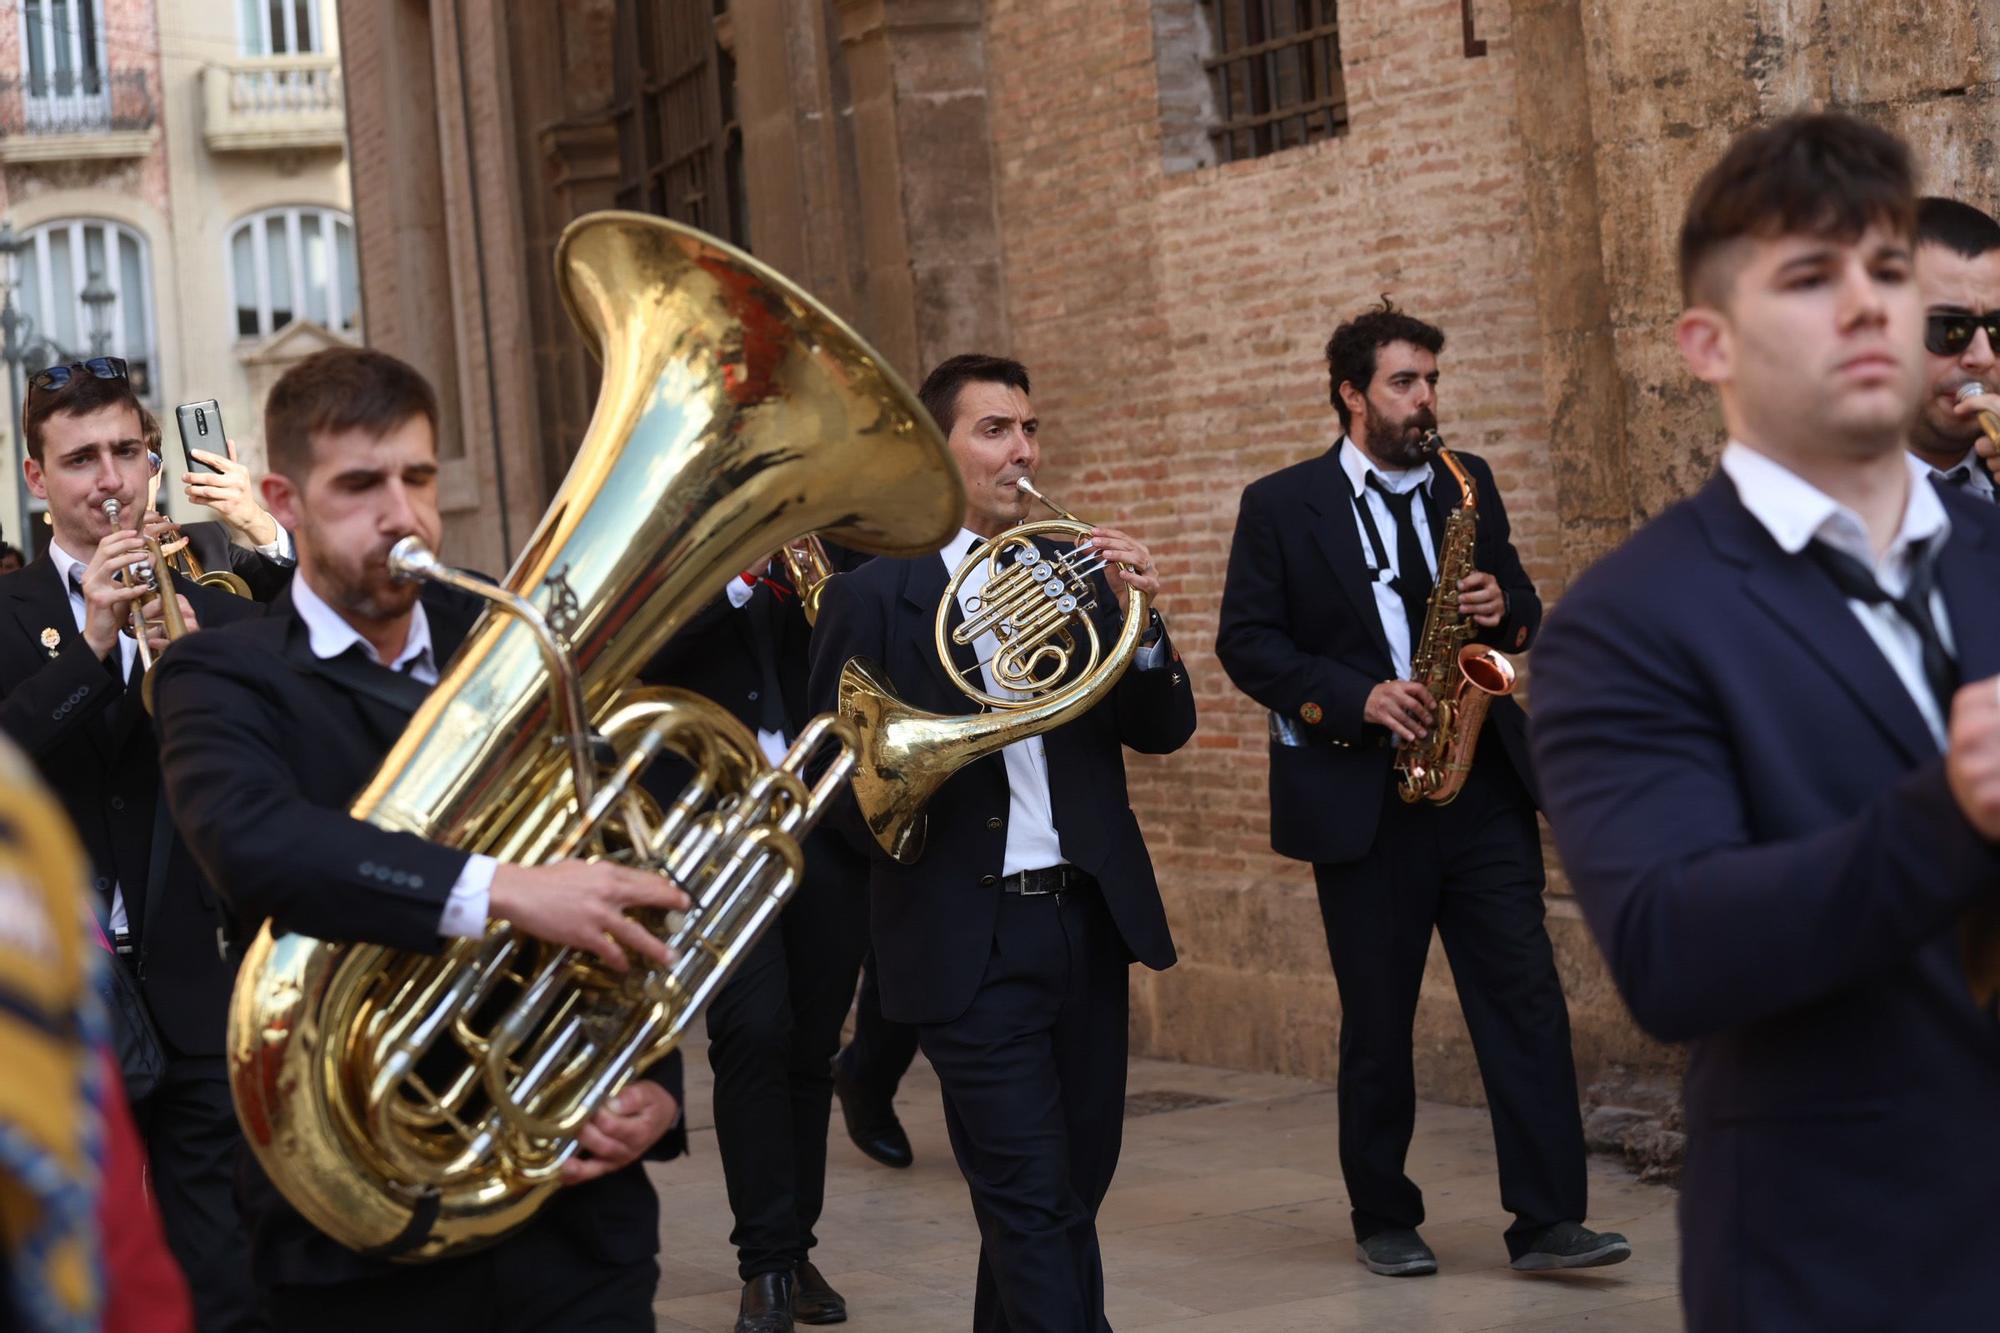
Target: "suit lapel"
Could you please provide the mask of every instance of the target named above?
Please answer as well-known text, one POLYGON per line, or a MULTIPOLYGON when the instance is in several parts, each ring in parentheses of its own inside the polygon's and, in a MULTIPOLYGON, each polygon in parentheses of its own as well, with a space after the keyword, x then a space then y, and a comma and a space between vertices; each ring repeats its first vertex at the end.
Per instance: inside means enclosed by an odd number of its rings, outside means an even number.
POLYGON ((1365 538, 1355 513, 1352 493, 1340 465, 1337 446, 1322 456, 1311 470, 1303 498, 1306 509, 1313 516, 1309 524, 1311 535, 1359 619, 1387 663, 1393 660, 1362 554, 1365 538))
MULTIPOLYGON (((47 639, 48 630, 55 630, 57 652, 66 651, 81 640, 67 592, 60 580, 53 560, 45 553, 23 570, 21 576, 11 581, 12 611, 25 640, 33 646, 33 651, 46 659, 50 654, 47 639)), ((114 752, 105 722, 108 712, 92 719, 83 728, 103 760, 109 763, 114 752)))
MULTIPOLYGON (((913 559, 904 581, 902 595, 907 604, 904 617, 908 640, 920 659, 929 663, 937 698, 943 701, 937 711, 960 713, 971 711, 971 705, 959 689, 946 665, 939 659, 935 642, 935 617, 949 581, 942 559, 934 554, 913 559)), ((954 662, 970 682, 979 683, 978 662, 971 645, 952 644, 949 636, 964 623, 962 610, 954 598, 948 610, 946 634, 954 662)))
POLYGON ((1957 521, 1937 560, 1937 587, 1944 598, 1951 637, 1959 665, 1961 681, 1981 680, 2000 673, 2000 625, 1993 614, 1995 597, 1990 566, 1993 557, 1980 527, 1971 522, 1957 521))
POLYGON ((1804 555, 1787 555, 1742 504, 1726 474, 1718 473, 1696 498, 1696 505, 1719 552, 1742 568, 1745 591, 1823 667, 1829 677, 1912 763, 1937 755, 1936 741, 1903 682, 1863 628, 1834 584, 1804 555))

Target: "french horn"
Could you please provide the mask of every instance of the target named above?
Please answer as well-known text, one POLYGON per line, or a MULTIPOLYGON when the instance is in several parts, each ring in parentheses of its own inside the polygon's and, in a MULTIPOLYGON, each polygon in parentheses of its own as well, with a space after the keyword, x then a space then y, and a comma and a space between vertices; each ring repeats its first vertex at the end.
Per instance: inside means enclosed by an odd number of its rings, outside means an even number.
POLYGON ((923 855, 926 805, 946 780, 963 767, 1018 740, 1054 729, 1085 713, 1112 689, 1130 666, 1151 618, 1149 597, 1131 588, 1120 632, 1107 644, 1092 614, 1105 561, 1075 547, 1093 528, 1021 479, 1016 486, 1057 514, 1011 527, 967 556, 954 571, 935 615, 934 648, 955 684, 982 711, 968 715, 933 714, 902 701, 880 665, 861 657, 844 664, 838 684, 836 713, 854 727, 860 743, 851 785, 860 814, 879 846, 896 861, 912 864, 923 855), (996 689, 987 689, 981 672, 960 667, 955 650, 990 636, 996 648, 976 665, 992 671, 996 689), (950 625, 965 580, 982 569, 986 579, 961 624, 950 625), (1050 553, 1043 541, 1063 548, 1050 553))

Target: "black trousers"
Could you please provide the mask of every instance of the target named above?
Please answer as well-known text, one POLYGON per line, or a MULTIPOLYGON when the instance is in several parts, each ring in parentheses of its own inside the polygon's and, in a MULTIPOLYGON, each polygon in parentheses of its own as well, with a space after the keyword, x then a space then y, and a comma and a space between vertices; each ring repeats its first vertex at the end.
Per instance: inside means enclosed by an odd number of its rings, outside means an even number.
POLYGON ((919 1046, 916 1026, 894 1022, 883 1017, 875 972, 872 950, 863 960, 859 992, 855 1002, 854 1036, 838 1057, 844 1073, 868 1100, 884 1106, 892 1102, 902 1079, 912 1062, 919 1046))
POLYGON ((1422 1223, 1422 1192, 1404 1171, 1415 1118, 1413 1022, 1433 927, 1443 941, 1490 1105, 1503 1205, 1516 1219, 1506 1234, 1510 1255, 1519 1256, 1541 1228, 1562 1220, 1582 1220, 1586 1210, 1585 1160, 1567 1011, 1544 922, 1544 870, 1533 806, 1508 761, 1489 737, 1459 798, 1447 805, 1407 805, 1388 795, 1375 844, 1359 862, 1313 867, 1342 1008, 1338 1081, 1339 1151, 1357 1237, 1422 1223))
POLYGON ((274 1327, 284 1333, 551 1333, 654 1333, 657 1323, 652 1307, 659 1281, 658 1263, 650 1257, 637 1262, 611 1263, 586 1249, 563 1227, 538 1223, 493 1247, 455 1259, 400 1268, 383 1276, 328 1285, 278 1285, 270 1293, 274 1327))
POLYGON ((1094 887, 1032 898, 1003 893, 986 972, 968 1010, 948 1023, 920 1026, 919 1039, 940 1080, 949 1139, 967 1182, 981 1237, 973 1322, 976 1333, 1094 1333, 1105 1329, 1102 1263, 1094 1219, 1112 1181, 1121 1145, 1128 1037, 1127 958, 1114 924, 1094 887))
POLYGON ((170 1055, 163 1079, 133 1112, 146 1144, 151 1177, 166 1239, 187 1280, 199 1333, 261 1333, 267 1326, 248 1267, 248 1238, 237 1209, 233 1185, 242 1144, 229 1089, 224 1058, 170 1055))
POLYGON ((823 1203, 832 1078, 831 1067, 868 936, 865 864, 827 834, 815 833, 806 843, 806 881, 707 1009, 717 1142, 735 1225, 731 1234, 743 1281, 766 1272, 789 1271, 808 1256, 823 1203))

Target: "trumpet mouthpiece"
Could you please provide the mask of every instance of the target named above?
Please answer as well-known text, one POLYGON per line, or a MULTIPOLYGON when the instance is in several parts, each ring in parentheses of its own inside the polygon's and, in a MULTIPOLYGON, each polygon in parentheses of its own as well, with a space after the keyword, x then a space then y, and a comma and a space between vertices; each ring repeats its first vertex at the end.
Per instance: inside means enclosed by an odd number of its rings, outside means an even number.
POLYGON ((108 521, 115 525, 118 521, 120 514, 120 503, 114 496, 103 501, 101 507, 108 521))
POLYGON ((1955 399, 1960 402, 1989 392, 1988 387, 1978 380, 1970 380, 1960 386, 1955 393, 1955 399))

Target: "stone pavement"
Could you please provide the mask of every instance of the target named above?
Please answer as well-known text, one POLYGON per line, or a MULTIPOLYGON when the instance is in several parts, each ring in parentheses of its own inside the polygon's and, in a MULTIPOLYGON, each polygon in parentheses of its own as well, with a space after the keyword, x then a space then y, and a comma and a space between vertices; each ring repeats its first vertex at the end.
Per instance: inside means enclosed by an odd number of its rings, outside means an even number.
MULTIPOLYGON (((1663 1333, 1682 1328, 1676 1294, 1677 1249, 1672 1190, 1640 1184, 1619 1162, 1591 1160, 1591 1224, 1627 1233, 1635 1258, 1614 1268, 1531 1279, 1507 1270, 1488 1121, 1482 1111, 1427 1103, 1421 1106, 1410 1168, 1427 1196, 1426 1238, 1439 1255, 1441 1274, 1419 1279, 1376 1278, 1356 1264, 1334 1149, 1335 1098, 1329 1086, 1296 1079, 1138 1059, 1132 1065, 1122 1166, 1100 1217, 1110 1322, 1122 1333, 1163 1328, 1179 1333, 1277 1333, 1462 1331, 1663 1333)), ((891 1171, 859 1155, 835 1122, 817 1264, 849 1302, 853 1333, 953 1333, 968 1329, 977 1241, 965 1190, 949 1154, 935 1079, 920 1057, 897 1101, 918 1160, 908 1171, 891 1171)), ((740 1289, 729 1239, 730 1218, 715 1150, 705 1050, 688 1043, 692 1158, 653 1169, 663 1200, 662 1284, 656 1306, 660 1330, 731 1330, 740 1289)))

